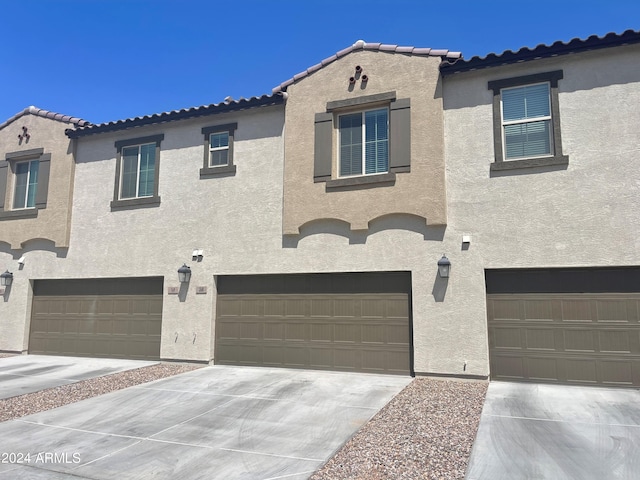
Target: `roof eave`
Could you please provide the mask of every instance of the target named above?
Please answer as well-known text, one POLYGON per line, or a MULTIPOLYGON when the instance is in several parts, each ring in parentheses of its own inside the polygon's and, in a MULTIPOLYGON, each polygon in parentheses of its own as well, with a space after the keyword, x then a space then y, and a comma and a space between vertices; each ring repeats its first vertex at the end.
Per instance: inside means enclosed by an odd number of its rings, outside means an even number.
POLYGON ((91 135, 124 130, 191 118, 236 111, 282 104, 284 101, 283 95, 263 95, 259 97, 254 97, 247 99, 242 98, 236 101, 227 101, 217 104, 213 104, 205 106, 195 107, 145 116, 88 126, 81 128, 65 130, 66 135, 70 138, 77 138, 91 135))
POLYGON ((620 34, 610 33, 602 37, 593 35, 584 40, 575 38, 566 43, 558 41, 550 45, 539 45, 532 49, 524 47, 515 52, 508 50, 500 54, 491 53, 485 57, 473 57, 468 60, 459 60, 452 62, 443 62, 440 67, 442 75, 447 75, 483 69, 547 58, 593 50, 622 46, 631 44, 640 43, 640 31, 628 30, 620 34))

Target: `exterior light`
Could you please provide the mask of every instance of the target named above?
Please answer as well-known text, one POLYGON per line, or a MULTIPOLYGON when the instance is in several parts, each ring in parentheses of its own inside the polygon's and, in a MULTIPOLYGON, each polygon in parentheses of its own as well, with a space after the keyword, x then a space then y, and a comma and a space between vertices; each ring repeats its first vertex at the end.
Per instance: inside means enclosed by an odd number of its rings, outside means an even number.
POLYGON ((4 273, 0 274, 0 285, 3 286, 10 286, 12 282, 13 278, 13 274, 7 270, 4 273))
POLYGON ((191 271, 190 267, 186 266, 186 264, 182 264, 184 265, 178 269, 178 271, 179 279, 180 283, 188 283, 190 280, 191 275, 191 271))
POLYGON ((443 254, 442 258, 437 262, 439 275, 443 278, 448 278, 450 274, 451 264, 451 263, 447 257, 443 254))

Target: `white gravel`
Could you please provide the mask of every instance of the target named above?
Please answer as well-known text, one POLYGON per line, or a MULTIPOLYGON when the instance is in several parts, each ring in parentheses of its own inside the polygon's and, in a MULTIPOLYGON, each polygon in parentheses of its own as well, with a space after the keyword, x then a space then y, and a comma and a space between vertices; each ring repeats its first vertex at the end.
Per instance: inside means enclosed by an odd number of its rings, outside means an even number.
POLYGON ((488 384, 484 382, 479 382, 417 378, 391 401, 318 471, 312 476, 310 480, 449 479, 463 479, 477 431, 488 384))
MULTIPOLYGON (((477 431, 488 384, 484 382, 416 378, 364 426, 321 468, 312 476, 310 480, 436 479, 440 480, 463 479, 477 431)), ((0 401, 0 422, 55 408, 106 393, 200 368, 203 365, 162 363, 45 390, 0 401)), ((0 354, 0 358, 12 355, 0 354)))

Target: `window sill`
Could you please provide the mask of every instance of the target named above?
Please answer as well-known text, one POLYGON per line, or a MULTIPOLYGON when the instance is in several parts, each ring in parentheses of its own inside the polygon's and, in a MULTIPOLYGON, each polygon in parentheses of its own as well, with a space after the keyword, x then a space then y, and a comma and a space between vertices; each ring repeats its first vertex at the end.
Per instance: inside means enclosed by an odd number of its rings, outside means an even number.
POLYGON ((364 185, 370 185, 394 183, 396 178, 396 173, 384 173, 386 174, 371 175, 355 177, 344 178, 326 181, 326 189, 329 190, 344 187, 350 187, 364 185))
POLYGON ((555 156, 553 157, 546 157, 517 160, 513 160, 497 162, 492 163, 490 167, 490 171, 501 171, 550 166, 559 166, 568 165, 568 156, 555 156))
POLYGON ((236 171, 236 165, 225 165, 227 166, 212 167, 200 168, 200 178, 209 178, 221 176, 230 176, 235 175, 236 171))
POLYGON ((154 196, 150 197, 135 198, 123 200, 113 200, 110 205, 112 211, 119 210, 142 208, 147 208, 156 207, 160 205, 160 200, 161 200, 159 196, 154 196))
POLYGON ((33 209, 28 209, 8 211, 0 211, 0 221, 6 220, 21 219, 33 218, 37 218, 38 214, 38 208, 31 208, 33 209))

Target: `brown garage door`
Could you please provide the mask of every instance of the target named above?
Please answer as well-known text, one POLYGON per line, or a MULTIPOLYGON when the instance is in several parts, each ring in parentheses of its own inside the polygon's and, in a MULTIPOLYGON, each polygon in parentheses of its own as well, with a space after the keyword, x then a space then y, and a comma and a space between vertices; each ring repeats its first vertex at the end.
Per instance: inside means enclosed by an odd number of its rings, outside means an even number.
POLYGON ((487 289, 496 293, 489 293, 487 299, 491 377, 495 379, 571 384, 639 387, 640 380, 640 293, 629 291, 640 287, 640 275, 632 269, 568 269, 563 270, 487 272, 487 289), (607 292, 615 288, 628 291, 607 292))
POLYGON ((46 354, 137 359, 159 359, 162 316, 162 278, 128 278, 124 279, 45 280, 35 280, 30 334, 29 352, 35 354, 46 354))
POLYGON ((411 371, 411 348, 409 292, 411 282, 409 272, 386 273, 238 276, 218 278, 215 359, 217 364, 251 365, 398 374, 408 375, 411 371))

